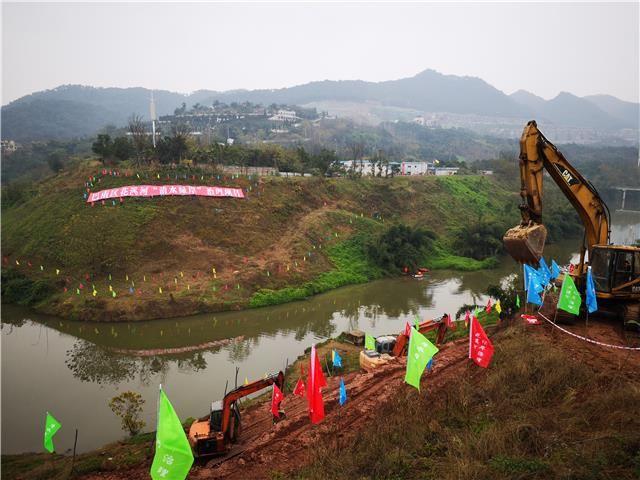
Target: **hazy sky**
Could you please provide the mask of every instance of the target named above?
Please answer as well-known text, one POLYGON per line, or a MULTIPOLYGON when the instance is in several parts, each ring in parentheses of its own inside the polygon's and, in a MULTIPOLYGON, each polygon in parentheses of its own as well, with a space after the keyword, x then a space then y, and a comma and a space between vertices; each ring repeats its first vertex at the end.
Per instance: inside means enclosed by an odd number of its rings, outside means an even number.
POLYGON ((624 4, 569 3, 560 5, 551 3, 367 4, 308 3, 188 4, 160 3, 126 4, 72 3, 68 4, 4 3, 2 9, 2 105, 31 92, 71 83, 99 86, 139 86, 185 92, 201 89, 276 88, 325 79, 359 79, 377 81, 411 76, 429 67, 447 74, 478 76, 508 94, 522 88, 548 99, 565 90, 581 96, 603 92, 637 103, 639 94, 639 2, 624 4))

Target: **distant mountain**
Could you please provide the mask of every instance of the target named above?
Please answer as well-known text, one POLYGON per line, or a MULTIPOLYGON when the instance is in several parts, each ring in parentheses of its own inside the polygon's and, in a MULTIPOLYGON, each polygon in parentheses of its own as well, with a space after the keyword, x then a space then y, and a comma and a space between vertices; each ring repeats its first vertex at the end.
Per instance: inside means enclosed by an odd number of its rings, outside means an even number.
MULTIPOLYGON (((2 137, 19 141, 54 139, 62 139, 92 135, 105 126, 111 124, 118 126, 125 125, 129 117, 134 114, 149 118, 149 102, 151 91, 144 88, 100 88, 77 85, 65 85, 55 89, 38 92, 23 97, 2 107, 2 137)), ((153 91, 158 107, 158 114, 162 115, 170 113, 183 101, 188 100, 186 95, 165 91, 153 91)))
POLYGON ((609 95, 593 95, 589 96, 583 97, 611 116, 620 120, 631 127, 636 129, 640 128, 640 104, 624 101, 609 95))
MULTIPOLYGON (((612 115, 595 102, 587 97, 581 98, 567 92, 562 92, 552 99, 548 101, 522 89, 510 95, 512 99, 524 107, 530 109, 538 120, 547 120, 559 125, 610 130, 622 128, 633 128, 633 121, 612 115)), ((621 103, 629 103, 620 101, 614 97, 609 97, 621 103)), ((628 105, 635 105, 637 110, 639 105, 630 103, 628 105)))
MULTIPOLYGON (((228 103, 250 101, 255 103, 300 105, 331 102, 355 105, 377 105, 389 112, 405 110, 405 114, 437 112, 455 115, 454 124, 463 116, 478 116, 484 124, 491 123, 491 118, 509 119, 512 124, 519 125, 522 120, 533 118, 544 119, 558 126, 589 128, 610 131, 622 128, 637 128, 637 116, 633 119, 633 109, 638 110, 638 105, 607 96, 580 98, 568 93, 563 93, 548 101, 527 92, 520 91, 508 96, 479 78, 440 74, 433 70, 426 70, 412 77, 381 82, 351 81, 320 81, 292 87, 272 90, 237 90, 222 92, 202 90, 187 95, 166 91, 154 91, 158 113, 162 115, 170 113, 183 102, 190 106, 196 103, 207 105, 216 100, 228 103)), ((124 125, 132 113, 148 118, 150 90, 143 88, 98 88, 75 85, 69 85, 28 95, 2 107, 2 138, 24 141, 54 138, 59 139, 93 134, 107 124, 124 125)))
POLYGON ((543 109, 546 102, 543 98, 535 95, 527 91, 523 90, 518 90, 510 95, 511 99, 520 104, 528 108, 533 112, 537 112, 543 109))

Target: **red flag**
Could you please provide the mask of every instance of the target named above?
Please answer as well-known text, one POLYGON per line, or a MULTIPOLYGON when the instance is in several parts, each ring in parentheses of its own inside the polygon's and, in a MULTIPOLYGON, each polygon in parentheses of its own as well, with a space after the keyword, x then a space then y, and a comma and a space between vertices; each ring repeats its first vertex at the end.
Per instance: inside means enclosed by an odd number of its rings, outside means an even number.
POLYGON ((486 312, 489 313, 490 313, 492 306, 491 299, 489 298, 487 305, 485 309, 486 312))
POLYGON ((470 313, 468 309, 465 314, 464 323, 465 321, 465 328, 468 328, 470 319, 470 313))
POLYGON ((408 321, 405 325, 404 335, 408 337, 409 338, 411 334, 411 326, 408 321))
POLYGON ((472 319, 471 324, 469 346, 469 356, 479 367, 487 368, 490 362, 494 352, 494 347, 484 331, 481 325, 475 316, 472 319))
POLYGON ((297 382, 293 392, 293 394, 299 396, 304 397, 305 393, 305 385, 302 379, 302 377, 300 377, 297 382))
POLYGON ((271 406, 271 411, 274 416, 278 418, 280 417, 279 410, 279 406, 284 396, 282 392, 274 382, 273 386, 273 390, 271 406))
POLYGON ((310 371, 307 382, 307 398, 308 402, 310 419, 313 424, 319 423, 324 417, 324 405, 321 390, 322 387, 326 386, 326 381, 324 377, 318 356, 314 344, 312 347, 310 361, 310 371))
POLYGON ((456 329, 456 325, 454 321, 453 323, 451 316, 448 314, 446 314, 446 324, 449 329, 454 330, 456 329))

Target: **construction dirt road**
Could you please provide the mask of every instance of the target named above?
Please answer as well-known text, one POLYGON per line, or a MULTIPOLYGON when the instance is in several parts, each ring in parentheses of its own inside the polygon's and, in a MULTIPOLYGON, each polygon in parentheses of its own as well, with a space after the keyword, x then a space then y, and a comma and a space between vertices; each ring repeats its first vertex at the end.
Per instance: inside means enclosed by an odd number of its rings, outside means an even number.
MULTIPOLYGON (((372 373, 351 373, 344 376, 348 397, 347 403, 341 408, 338 404, 339 378, 330 376, 324 392, 326 418, 319 425, 311 425, 307 413, 306 399, 289 394, 283 401, 282 406, 286 413, 286 418, 273 426, 268 403, 254 404, 243 413, 242 443, 235 448, 236 455, 222 462, 212 461, 205 465, 194 465, 188 479, 254 479, 271 478, 274 470, 287 474, 310 462, 313 448, 323 444, 349 443, 362 427, 378 420, 377 415, 384 404, 392 400, 400 388, 410 388, 403 384, 407 358, 401 358, 372 373)), ((543 321, 543 324, 525 327, 537 337, 561 346, 575 358, 591 366, 640 382, 640 352, 607 348, 590 344, 562 333, 543 321)), ((437 395, 439 388, 462 375, 482 374, 482 370, 472 365, 467 358, 468 340, 464 338, 448 344, 438 353, 432 371, 424 376, 421 395, 437 395)), ((625 344, 624 337, 611 324, 594 322, 586 325, 568 327, 575 333, 618 345, 625 344)), ((145 464, 128 470, 88 475, 85 479, 95 480, 148 479, 150 464, 145 464)), ((633 344, 637 347, 639 342, 635 340, 633 344)))

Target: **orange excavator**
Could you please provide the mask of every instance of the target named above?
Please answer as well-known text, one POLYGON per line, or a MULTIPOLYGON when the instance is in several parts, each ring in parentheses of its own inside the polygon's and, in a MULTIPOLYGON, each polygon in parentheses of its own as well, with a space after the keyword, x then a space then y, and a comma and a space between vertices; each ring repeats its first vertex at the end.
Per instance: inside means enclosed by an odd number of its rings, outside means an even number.
MULTIPOLYGON (((375 338, 375 350, 366 350, 361 351, 359 361, 361 367, 365 370, 372 370, 379 366, 387 363, 391 357, 401 357, 407 354, 409 338, 404 332, 397 335, 384 335, 375 338)), ((419 324, 418 331, 423 334, 435 330, 437 331, 436 341, 436 345, 439 346, 443 343, 447 329, 444 315, 441 320, 427 320, 419 324)))
POLYGON ((238 387, 225 395, 222 401, 212 402, 210 414, 196 421, 191 425, 188 436, 189 442, 196 458, 229 454, 233 444, 238 441, 241 430, 241 414, 237 403, 239 399, 275 384, 282 390, 284 386, 284 375, 281 371, 276 374, 264 378, 238 387))

